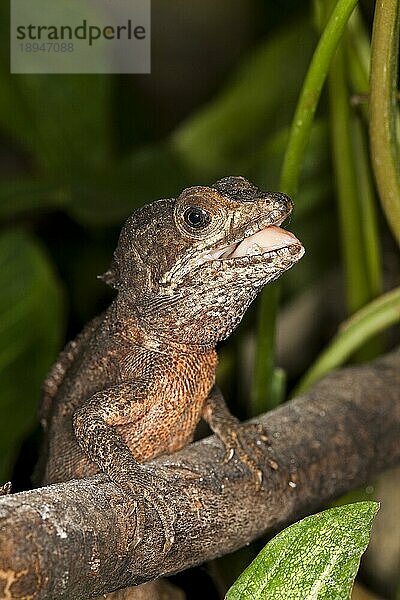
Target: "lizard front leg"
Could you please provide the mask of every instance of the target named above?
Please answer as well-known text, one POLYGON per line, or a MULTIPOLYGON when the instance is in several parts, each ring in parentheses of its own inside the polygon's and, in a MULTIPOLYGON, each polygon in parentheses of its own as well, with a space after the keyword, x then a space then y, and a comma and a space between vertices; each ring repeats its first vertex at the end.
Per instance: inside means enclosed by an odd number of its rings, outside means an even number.
POLYGON ((271 468, 276 469, 278 464, 271 459, 266 459, 264 454, 261 450, 260 443, 269 441, 266 432, 261 424, 242 423, 233 415, 229 411, 222 394, 218 387, 214 386, 209 395, 204 406, 202 416, 211 429, 222 442, 225 448, 225 453, 224 462, 230 461, 236 453, 239 459, 252 473, 256 486, 260 488, 262 481, 262 474, 261 463, 267 461, 271 468))
POLYGON ((135 460, 130 450, 114 426, 132 424, 144 418, 149 409, 151 392, 145 382, 135 381, 120 384, 95 394, 82 405, 73 415, 73 426, 78 443, 84 451, 123 491, 128 497, 133 506, 132 512, 136 511, 136 527, 133 541, 136 546, 143 538, 144 514, 144 507, 139 501, 143 499, 156 510, 164 529, 165 538, 164 553, 168 552, 174 541, 174 526, 175 515, 173 510, 164 500, 162 493, 165 489, 164 481, 158 476, 153 475, 149 469, 135 460))

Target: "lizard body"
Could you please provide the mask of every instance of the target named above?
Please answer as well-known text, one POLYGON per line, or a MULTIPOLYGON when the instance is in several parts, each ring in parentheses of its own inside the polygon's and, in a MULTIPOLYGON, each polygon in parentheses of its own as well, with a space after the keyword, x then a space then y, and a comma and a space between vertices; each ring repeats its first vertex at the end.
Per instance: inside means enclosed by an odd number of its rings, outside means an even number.
POLYGON ((50 430, 47 438, 48 454, 44 482, 49 483, 87 476, 98 472, 98 467, 78 445, 72 422, 73 416, 84 401, 87 416, 83 425, 93 422, 88 414, 102 412, 103 418, 118 431, 134 458, 141 463, 162 454, 177 451, 192 440, 195 428, 201 416, 204 402, 214 382, 217 357, 214 350, 203 353, 161 349, 151 349, 155 342, 147 339, 136 325, 129 323, 129 335, 121 330, 120 321, 113 320, 114 305, 102 319, 91 327, 90 341, 79 351, 69 367, 63 380, 59 385, 50 412, 50 430))
POLYGON ((216 344, 230 335, 261 288, 295 264, 305 252, 301 243, 291 234, 278 227, 292 210, 292 202, 284 194, 263 192, 242 177, 229 177, 216 182, 212 187, 198 186, 184 190, 177 199, 158 200, 136 211, 124 224, 111 267, 102 278, 117 290, 117 296, 107 310, 88 325, 76 340, 67 346, 45 382, 41 422, 46 430, 46 448, 43 454, 44 484, 92 475, 100 470, 111 477, 131 499, 137 514, 136 543, 141 540, 144 514, 138 497, 157 510, 165 530, 165 551, 172 545, 174 515, 161 496, 163 485, 143 463, 160 454, 174 452, 191 441, 198 422, 202 416, 225 444, 227 460, 235 451, 241 461, 259 477, 260 472, 255 460, 243 447, 248 426, 242 425, 229 412, 215 386, 216 344))

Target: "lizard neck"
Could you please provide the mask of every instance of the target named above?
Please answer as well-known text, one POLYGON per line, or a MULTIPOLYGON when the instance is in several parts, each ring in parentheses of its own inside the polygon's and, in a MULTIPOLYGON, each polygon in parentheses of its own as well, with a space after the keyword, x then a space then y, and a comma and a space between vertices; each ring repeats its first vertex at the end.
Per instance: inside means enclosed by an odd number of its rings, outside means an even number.
POLYGON ((134 343, 138 343, 143 347, 149 350, 165 354, 171 354, 171 353, 184 355, 191 354, 206 354, 215 351, 215 345, 194 343, 184 343, 175 340, 161 330, 163 328, 158 328, 156 320, 151 323, 143 319, 139 311, 122 300, 117 297, 107 310, 105 320, 114 325, 114 327, 122 337, 129 342, 134 343))

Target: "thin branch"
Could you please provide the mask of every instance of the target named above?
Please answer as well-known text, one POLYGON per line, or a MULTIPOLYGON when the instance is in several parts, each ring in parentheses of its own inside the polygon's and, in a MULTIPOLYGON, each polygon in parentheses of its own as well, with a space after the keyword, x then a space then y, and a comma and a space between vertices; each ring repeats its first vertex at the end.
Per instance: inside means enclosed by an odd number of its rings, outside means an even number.
POLYGON ((265 447, 264 487, 258 492, 251 478, 234 459, 226 465, 222 465, 223 449, 213 436, 193 445, 176 454, 153 461, 152 468, 173 469, 180 484, 170 490, 167 501, 176 509, 175 542, 167 556, 163 555, 163 531, 156 513, 147 508, 144 540, 135 548, 126 549, 134 524, 134 517, 129 513, 119 489, 102 475, 68 482, 0 498, 0 595, 8 598, 57 599, 84 599, 181 570, 235 550, 266 532, 271 532, 349 490, 370 480, 383 470, 400 462, 400 351, 368 365, 344 369, 328 375, 308 393, 263 416, 260 420, 271 433, 271 447, 265 447), (190 482, 191 472, 195 472, 205 480, 199 485, 190 482), (268 467, 267 456, 278 462, 280 468, 275 472, 268 467))

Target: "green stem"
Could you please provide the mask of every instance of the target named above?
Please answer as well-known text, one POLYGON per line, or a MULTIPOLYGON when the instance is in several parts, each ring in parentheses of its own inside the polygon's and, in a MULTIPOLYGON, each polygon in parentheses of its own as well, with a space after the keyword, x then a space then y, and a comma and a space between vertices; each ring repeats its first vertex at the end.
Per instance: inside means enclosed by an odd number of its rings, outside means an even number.
POLYGON ((301 166, 304 153, 309 137, 315 112, 332 57, 342 36, 349 18, 358 0, 339 0, 332 12, 315 51, 305 79, 292 123, 289 140, 284 159, 281 177, 280 189, 290 195, 295 195, 297 191, 301 166))
POLYGON ((400 26, 400 4, 398 0, 377 0, 376 4, 371 49, 370 100, 370 140, 373 169, 380 198, 387 220, 398 243, 400 243, 400 152, 396 135, 396 121, 398 117, 396 96, 397 86, 398 61, 400 26))
POLYGON ((293 393, 294 396, 303 393, 313 384, 324 375, 341 365, 358 349, 362 347, 365 342, 378 333, 383 331, 390 326, 400 321, 400 287, 381 296, 360 310, 341 326, 337 334, 330 345, 321 355, 304 377, 293 393))
POLYGON ((363 251, 369 291, 369 300, 377 296, 381 293, 383 288, 382 277, 382 267, 381 252, 379 240, 378 221, 376 207, 376 199, 373 186, 372 175, 368 153, 366 135, 361 118, 356 116, 353 119, 353 143, 356 174, 358 185, 358 195, 361 219, 359 218, 363 237, 363 251))
POLYGON ((273 398, 272 389, 273 385, 275 334, 275 325, 276 321, 279 296, 279 286, 276 282, 265 288, 260 299, 258 315, 258 326, 257 330, 253 385, 252 392, 252 415, 257 415, 273 408, 276 403, 273 398))
MULTIPOLYGON (((367 275, 371 299, 382 293, 382 264, 379 240, 378 221, 376 208, 377 200, 374 188, 370 159, 368 151, 368 142, 364 126, 364 120, 360 118, 358 110, 354 110, 352 119, 353 129, 353 140, 354 162, 356 172, 362 231, 367 275)), ((369 74, 371 53, 370 48, 370 42, 358 6, 349 20, 349 27, 346 39, 347 53, 346 57, 350 86, 353 93, 365 95, 365 101, 361 105, 362 116, 368 121, 369 74)))
POLYGON ((369 289, 364 257, 363 244, 357 185, 351 135, 351 121, 348 90, 346 85, 345 70, 345 56, 342 46, 338 51, 332 64, 329 79, 334 170, 335 170, 342 242, 346 275, 347 308, 350 314, 365 304, 369 298, 369 289))
POLYGON ((349 20, 348 33, 346 37, 346 41, 349 48, 348 56, 347 57, 351 82, 355 93, 369 95, 369 78, 370 56, 370 41, 368 36, 358 7, 357 7, 349 20))

